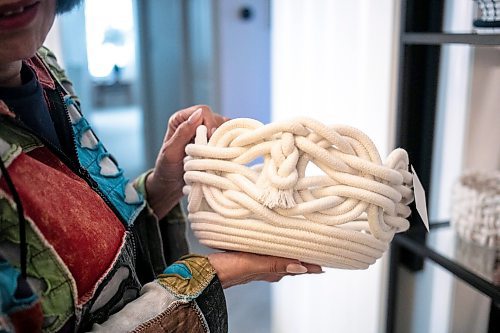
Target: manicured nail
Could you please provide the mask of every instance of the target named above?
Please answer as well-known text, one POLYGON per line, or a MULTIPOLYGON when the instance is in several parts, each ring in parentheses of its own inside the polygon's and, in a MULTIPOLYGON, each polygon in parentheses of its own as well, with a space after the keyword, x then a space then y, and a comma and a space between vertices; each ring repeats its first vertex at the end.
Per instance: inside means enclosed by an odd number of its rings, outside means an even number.
POLYGON ((188 123, 191 124, 195 123, 200 118, 202 113, 202 109, 200 108, 199 107, 188 119, 188 123))
POLYGON ((308 271, 306 267, 299 264, 292 263, 287 265, 286 270, 288 273, 295 274, 302 274, 307 272, 308 271))

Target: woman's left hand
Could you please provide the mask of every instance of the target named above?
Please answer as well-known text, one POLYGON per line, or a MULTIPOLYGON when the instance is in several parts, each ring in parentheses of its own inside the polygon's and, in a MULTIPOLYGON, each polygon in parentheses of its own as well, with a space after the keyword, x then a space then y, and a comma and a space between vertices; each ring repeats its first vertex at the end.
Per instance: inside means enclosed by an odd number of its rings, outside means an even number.
POLYGON ((148 176, 146 180, 146 187, 148 202, 159 219, 163 218, 179 201, 182 197, 182 188, 184 184, 183 176, 184 172, 183 165, 183 160, 185 156, 185 148, 193 139, 196 133, 197 127, 203 124, 207 127, 210 136, 217 127, 229 119, 214 113, 207 105, 197 105, 176 112, 169 118, 168 129, 155 164, 154 170, 148 176))
POLYGON ((304 274, 318 274, 323 273, 322 267, 314 264, 303 263, 298 260, 250 253, 228 251, 209 254, 207 257, 210 263, 215 270, 223 288, 228 288, 233 286, 247 283, 253 281, 259 281, 276 282, 281 280, 284 276, 304 274))

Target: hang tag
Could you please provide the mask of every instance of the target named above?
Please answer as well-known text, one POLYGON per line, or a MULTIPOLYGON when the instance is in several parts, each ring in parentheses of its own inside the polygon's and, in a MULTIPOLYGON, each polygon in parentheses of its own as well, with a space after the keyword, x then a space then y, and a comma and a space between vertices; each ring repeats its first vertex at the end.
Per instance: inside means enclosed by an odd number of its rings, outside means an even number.
POLYGON ((427 210, 426 204, 426 200, 425 191, 417 175, 415 170, 411 164, 413 184, 414 195, 416 208, 428 232, 429 232, 429 226, 427 210))

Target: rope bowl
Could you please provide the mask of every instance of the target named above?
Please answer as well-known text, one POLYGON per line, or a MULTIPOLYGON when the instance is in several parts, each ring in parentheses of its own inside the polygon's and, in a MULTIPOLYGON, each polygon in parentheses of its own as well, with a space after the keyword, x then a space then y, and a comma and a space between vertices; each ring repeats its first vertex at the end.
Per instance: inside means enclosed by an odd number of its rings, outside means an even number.
POLYGON ((453 188, 452 197, 451 217, 450 222, 458 234, 463 240, 486 247, 500 249, 500 171, 485 172, 475 171, 470 171, 463 174, 453 188))
POLYGON ((229 121, 220 126, 208 140, 206 127, 199 126, 194 143, 187 146, 184 167, 185 193, 188 197, 188 217, 195 235, 203 245, 216 249, 240 251, 291 258, 327 267, 347 269, 366 269, 384 254, 395 233, 407 230, 409 226, 407 218, 411 212, 408 204, 413 201, 412 176, 408 169, 408 155, 404 149, 394 149, 383 164, 375 146, 368 136, 359 130, 348 126, 326 126, 314 119, 302 118, 265 125, 253 119, 240 118, 229 121), (306 168, 313 163, 320 172, 319 176, 306 174, 306 168))

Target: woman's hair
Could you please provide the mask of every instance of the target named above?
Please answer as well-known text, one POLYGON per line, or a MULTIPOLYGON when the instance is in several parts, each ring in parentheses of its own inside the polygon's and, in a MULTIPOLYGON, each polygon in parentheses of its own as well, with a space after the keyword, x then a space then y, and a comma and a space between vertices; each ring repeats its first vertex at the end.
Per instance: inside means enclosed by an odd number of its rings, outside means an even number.
POLYGON ((56 12, 57 14, 61 14, 65 12, 67 12, 71 10, 82 3, 84 1, 82 0, 57 0, 56 7, 56 12))

